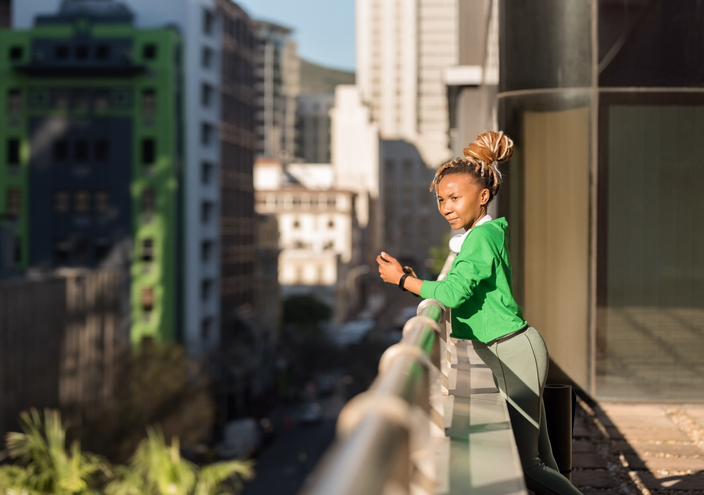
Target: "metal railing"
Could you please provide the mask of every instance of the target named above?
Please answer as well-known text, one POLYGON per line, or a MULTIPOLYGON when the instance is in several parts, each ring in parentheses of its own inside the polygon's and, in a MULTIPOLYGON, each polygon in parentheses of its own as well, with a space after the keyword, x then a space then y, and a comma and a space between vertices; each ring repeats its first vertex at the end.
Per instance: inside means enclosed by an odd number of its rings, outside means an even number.
POLYGON ((436 300, 425 300, 418 306, 417 315, 405 324, 401 341, 387 349, 380 360, 379 374, 368 390, 352 399, 342 410, 338 419, 336 441, 319 464, 300 493, 307 495, 365 495, 399 493, 408 493, 413 485, 416 492, 434 493, 435 461, 432 439, 444 437, 442 384, 448 381, 441 379, 441 356, 444 350, 447 310, 436 300))
MULTIPOLYGON (((353 398, 342 410, 338 419, 336 438, 298 495, 423 495, 508 494, 523 495, 527 493, 505 401, 496 389, 491 372, 476 354, 470 342, 450 338, 450 311, 436 300, 428 299, 419 304, 416 315, 405 324, 401 341, 387 349, 380 360, 379 373, 369 390, 353 398)), ((444 279, 454 260, 454 254, 449 254, 438 280, 444 279)))

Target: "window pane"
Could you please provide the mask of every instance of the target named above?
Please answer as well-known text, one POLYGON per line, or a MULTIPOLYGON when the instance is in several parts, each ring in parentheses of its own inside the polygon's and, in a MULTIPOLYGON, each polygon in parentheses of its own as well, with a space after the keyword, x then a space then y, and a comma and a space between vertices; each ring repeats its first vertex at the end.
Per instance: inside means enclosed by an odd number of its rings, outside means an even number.
POLYGON ((597 365, 597 385, 600 396, 655 400, 704 400, 704 381, 700 368, 704 345, 700 330, 704 321, 704 234, 698 226, 704 222, 704 168, 701 164, 704 148, 701 131, 704 125, 704 105, 614 105, 602 108, 607 121, 599 140, 605 142, 606 173, 600 180, 607 188, 603 193, 607 206, 602 215, 603 249, 600 269, 597 365))

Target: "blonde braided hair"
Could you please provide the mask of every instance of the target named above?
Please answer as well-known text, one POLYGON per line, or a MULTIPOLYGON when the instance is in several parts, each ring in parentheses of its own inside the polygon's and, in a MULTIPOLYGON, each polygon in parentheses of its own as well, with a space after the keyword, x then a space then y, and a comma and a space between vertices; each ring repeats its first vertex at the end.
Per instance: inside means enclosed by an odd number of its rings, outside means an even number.
POLYGON ((443 165, 438 169, 430 186, 430 192, 436 188, 442 177, 455 173, 467 173, 473 176, 480 186, 489 190, 490 194, 489 202, 498 192, 502 182, 502 176, 498 168, 498 163, 502 163, 510 159, 513 153, 513 141, 501 131, 500 132, 488 131, 478 136, 475 142, 469 144, 463 151, 465 156, 454 159, 443 165))

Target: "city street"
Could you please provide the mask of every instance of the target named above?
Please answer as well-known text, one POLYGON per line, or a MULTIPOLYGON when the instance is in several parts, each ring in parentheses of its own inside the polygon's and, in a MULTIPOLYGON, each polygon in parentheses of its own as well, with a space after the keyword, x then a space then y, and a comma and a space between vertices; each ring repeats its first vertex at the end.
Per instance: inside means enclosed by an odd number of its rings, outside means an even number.
POLYGON ((339 392, 330 397, 318 400, 322 408, 322 421, 317 424, 305 425, 297 424, 296 417, 298 405, 289 405, 283 406, 275 423, 276 431, 273 441, 263 449, 255 460, 255 478, 245 484, 242 495, 293 495, 297 493, 307 476, 313 469, 333 440, 337 417, 344 403, 343 397, 339 392))

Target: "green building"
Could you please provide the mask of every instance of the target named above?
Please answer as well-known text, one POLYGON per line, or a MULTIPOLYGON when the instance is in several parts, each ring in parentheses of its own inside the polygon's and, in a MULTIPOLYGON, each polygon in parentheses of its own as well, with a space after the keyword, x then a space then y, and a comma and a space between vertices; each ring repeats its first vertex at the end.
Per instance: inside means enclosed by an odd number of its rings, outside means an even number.
POLYGON ((32 30, 0 30, 0 144, 0 226, 10 233, 13 263, 16 269, 49 269, 61 266, 118 266, 130 271, 131 289, 131 338, 134 343, 148 336, 163 340, 178 338, 179 281, 181 137, 180 36, 173 28, 136 29, 133 14, 120 3, 104 2, 99 10, 80 2, 63 2, 58 15, 38 16, 32 30))

